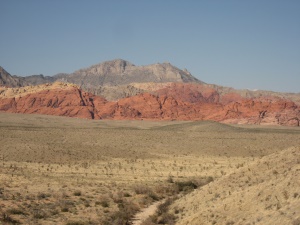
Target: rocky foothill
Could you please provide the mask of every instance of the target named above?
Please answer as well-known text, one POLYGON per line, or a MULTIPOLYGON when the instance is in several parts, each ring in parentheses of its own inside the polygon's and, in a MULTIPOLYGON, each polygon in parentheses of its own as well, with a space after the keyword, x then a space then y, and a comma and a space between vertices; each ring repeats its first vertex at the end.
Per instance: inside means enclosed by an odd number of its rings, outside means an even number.
POLYGON ((12 76, 1 67, 0 74, 0 108, 1 112, 41 114, 64 116, 93 119, 136 120, 212 120, 226 123, 243 124, 258 124, 299 126, 300 116, 300 95, 271 92, 253 92, 246 90, 240 91, 230 88, 207 84, 198 80, 185 70, 181 70, 168 63, 158 64, 147 66, 136 66, 124 60, 115 60, 93 66, 87 69, 78 70, 72 74, 61 74, 53 77, 33 76, 26 78, 12 76), (40 84, 42 80, 48 83, 40 84))

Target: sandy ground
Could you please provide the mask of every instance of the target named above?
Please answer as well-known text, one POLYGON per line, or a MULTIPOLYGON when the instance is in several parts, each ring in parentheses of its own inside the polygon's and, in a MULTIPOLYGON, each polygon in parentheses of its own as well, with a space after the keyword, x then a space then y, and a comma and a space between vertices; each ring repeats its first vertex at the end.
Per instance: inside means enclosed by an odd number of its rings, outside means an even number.
POLYGON ((269 217, 288 223, 297 222, 294 213, 298 213, 299 204, 299 165, 298 161, 300 141, 300 129, 285 127, 233 126, 211 122, 96 121, 49 116, 0 113, 0 222, 15 220, 23 224, 120 224, 131 219, 126 217, 146 208, 158 199, 166 198, 174 192, 174 186, 167 181, 171 177, 176 181, 198 179, 202 177, 213 177, 215 181, 207 186, 195 191, 176 201, 170 210, 178 219, 178 224, 199 224, 201 220, 209 224, 224 224, 224 220, 230 224, 268 224, 269 217), (256 209, 262 214, 258 216, 256 209))
POLYGON ((144 221, 156 212, 158 206, 164 202, 164 200, 160 200, 162 201, 158 201, 149 206, 149 207, 142 209, 142 211, 136 214, 133 219, 132 221, 132 225, 141 225, 143 221, 144 221))
POLYGON ((179 199, 173 206, 173 209, 177 209, 178 215, 178 219, 177 224, 193 224, 197 225, 204 224, 266 224, 272 225, 293 224, 300 224, 300 147, 291 147, 280 152, 271 154, 246 165, 235 172, 222 177, 198 190, 198 189, 183 198, 179 199))

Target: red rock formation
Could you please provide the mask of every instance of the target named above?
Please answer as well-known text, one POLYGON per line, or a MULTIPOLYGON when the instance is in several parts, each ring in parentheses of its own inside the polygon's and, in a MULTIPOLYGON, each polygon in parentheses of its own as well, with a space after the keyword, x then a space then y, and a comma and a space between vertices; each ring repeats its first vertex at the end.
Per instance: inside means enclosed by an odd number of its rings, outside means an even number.
POLYGON ((237 96, 228 94, 220 97, 219 93, 215 89, 193 84, 172 84, 172 85, 151 94, 147 93, 121 99, 117 102, 110 102, 101 97, 90 94, 81 90, 75 86, 64 88, 55 87, 47 90, 40 90, 36 92, 24 93, 18 97, 4 97, 0 98, 0 111, 19 113, 31 113, 53 115, 75 117, 93 119, 137 119, 160 120, 213 120, 228 123, 259 124, 271 124, 299 126, 300 114, 300 107, 293 102, 278 98, 256 98, 248 99, 237 96))
POLYGON ((100 97, 93 96, 90 94, 83 92, 79 89, 74 87, 70 89, 59 89, 45 90, 35 93, 31 93, 27 95, 21 97, 1 99, 0 106, 0 110, 8 112, 33 114, 34 113, 38 114, 42 114, 64 116, 84 118, 94 119, 94 109, 93 102, 94 100, 100 102, 100 101, 105 102, 105 100, 100 97))
POLYGON ((157 94, 162 95, 170 96, 185 102, 195 103, 200 102, 205 102, 214 103, 219 102, 220 98, 219 94, 216 90, 201 84, 191 83, 173 83, 168 87, 161 89, 156 92, 157 94))

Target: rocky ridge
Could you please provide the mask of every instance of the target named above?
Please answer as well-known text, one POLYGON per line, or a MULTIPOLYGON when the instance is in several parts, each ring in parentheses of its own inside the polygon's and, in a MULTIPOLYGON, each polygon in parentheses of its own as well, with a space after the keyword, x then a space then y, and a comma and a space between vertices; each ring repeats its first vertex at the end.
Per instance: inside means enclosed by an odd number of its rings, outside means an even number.
POLYGON ((228 123, 249 124, 284 125, 299 126, 300 116, 300 107, 293 102, 282 99, 253 98, 249 99, 242 98, 238 101, 222 101, 217 91, 213 89, 192 84, 171 84, 171 86, 160 89, 151 93, 143 93, 133 96, 121 99, 115 102, 109 101, 103 98, 81 90, 78 86, 59 83, 57 84, 45 84, 32 89, 13 88, 1 91, 0 111, 19 113, 33 113, 74 117, 93 119, 102 119, 129 120, 133 119, 142 120, 211 120, 228 123))
POLYGON ((239 90, 203 83, 192 76, 189 72, 181 70, 167 63, 144 66, 136 66, 124 60, 114 60, 95 65, 85 69, 79 70, 71 74, 62 74, 52 77, 45 77, 41 75, 37 75, 24 78, 12 76, 0 67, 0 80, 3 87, 0 87, 0 111, 20 113, 35 113, 95 119, 129 119, 170 120, 211 120, 228 123, 286 125, 299 126, 300 116, 300 94, 268 92, 260 91, 239 90), (52 82, 56 80, 63 81, 69 81, 76 84, 60 82, 52 82), (47 84, 36 85, 47 81, 47 84), (29 83, 35 85, 25 86, 29 83))
POLYGON ((171 82, 181 82, 186 83, 190 82, 203 83, 194 77, 186 70, 181 70, 169 63, 160 63, 143 66, 137 66, 127 61, 120 59, 108 61, 91 66, 87 68, 78 70, 70 74, 59 74, 54 76, 55 79, 60 81, 77 84, 85 91, 101 96, 109 100, 115 101, 122 98, 131 96, 148 91, 144 89, 139 88, 134 84, 147 83, 157 84, 171 82))
POLYGON ((187 71, 181 70, 177 68, 169 63, 160 63, 144 66, 137 66, 127 61, 120 59, 115 59, 117 60, 108 61, 98 64, 97 64, 85 69, 81 69, 70 74, 61 74, 54 76, 56 79, 60 79, 67 82, 76 84, 81 86, 81 88, 88 88, 102 86, 106 85, 109 86, 122 85, 126 85, 132 83, 141 83, 152 82, 156 83, 173 82, 201 82, 194 77, 187 71))
POLYGON ((123 98, 128 97, 147 92, 152 93, 158 90, 171 85, 173 83, 193 83, 203 87, 200 89, 215 89, 224 103, 226 101, 239 100, 242 98, 255 98, 262 97, 283 98, 294 102, 300 105, 300 93, 283 93, 259 90, 255 91, 247 90, 238 90, 228 87, 211 84, 207 84, 195 78, 186 70, 182 70, 168 63, 159 63, 143 66, 137 66, 127 61, 121 59, 117 59, 100 63, 87 68, 78 70, 70 74, 62 73, 52 76, 35 75, 24 77, 12 76, 0 67, 0 86, 15 87, 21 87, 31 85, 36 85, 58 81, 77 84, 84 91, 103 97, 110 101, 116 101, 123 98))
POLYGON ((0 86, 9 87, 19 87, 24 86, 29 84, 26 82, 25 82, 24 78, 19 77, 15 76, 11 76, 5 69, 0 66, 0 86))

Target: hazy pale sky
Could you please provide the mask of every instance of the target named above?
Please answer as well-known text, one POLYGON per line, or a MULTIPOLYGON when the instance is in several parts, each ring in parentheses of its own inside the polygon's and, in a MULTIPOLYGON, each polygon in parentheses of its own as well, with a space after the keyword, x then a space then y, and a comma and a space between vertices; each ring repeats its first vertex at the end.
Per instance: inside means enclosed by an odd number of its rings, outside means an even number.
POLYGON ((0 65, 10 73, 23 76, 35 74, 53 75, 60 72, 65 72, 69 73, 81 68, 105 61, 120 58, 127 60, 137 65, 144 65, 167 61, 179 68, 186 68, 196 77, 205 82, 242 89, 258 89, 288 92, 300 92, 300 0, 294 0, 185 0, 117 0, 0 0, 0 65))

